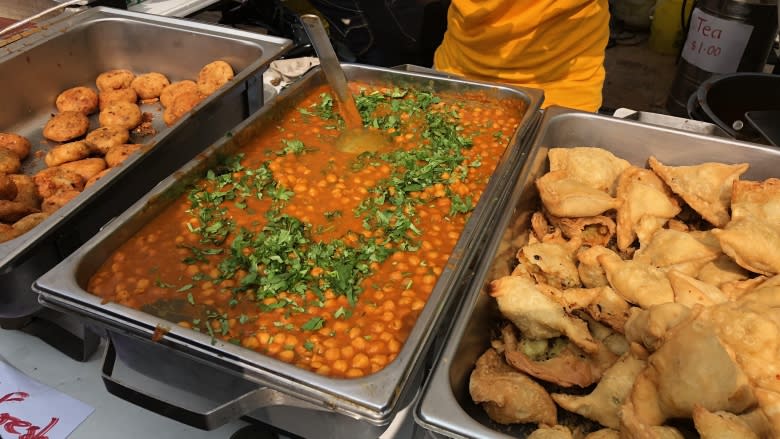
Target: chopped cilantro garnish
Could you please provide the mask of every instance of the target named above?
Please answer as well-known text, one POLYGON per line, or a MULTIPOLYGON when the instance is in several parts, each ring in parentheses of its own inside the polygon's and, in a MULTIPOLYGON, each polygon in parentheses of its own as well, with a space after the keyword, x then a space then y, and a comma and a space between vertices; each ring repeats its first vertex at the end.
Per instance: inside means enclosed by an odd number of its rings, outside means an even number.
POLYGON ((174 285, 166 283, 159 279, 156 279, 155 281, 155 285, 161 288, 170 288, 174 287, 174 285))
POLYGON ((314 317, 302 325, 301 329, 305 331, 315 331, 321 329, 324 325, 325 322, 323 318, 319 317, 314 317))

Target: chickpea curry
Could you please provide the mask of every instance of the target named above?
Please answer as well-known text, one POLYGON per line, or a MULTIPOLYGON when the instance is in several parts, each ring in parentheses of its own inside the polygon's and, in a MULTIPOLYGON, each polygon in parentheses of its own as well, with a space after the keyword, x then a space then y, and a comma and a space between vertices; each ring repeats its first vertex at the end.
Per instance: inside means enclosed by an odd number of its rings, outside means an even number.
POLYGON ((385 133, 392 141, 392 150, 351 154, 336 150, 330 145, 344 126, 325 87, 316 89, 273 126, 264 127, 258 136, 214 168, 111 255, 89 282, 88 291, 104 299, 148 312, 219 339, 228 341, 327 376, 349 378, 365 376, 383 368, 397 356, 443 270, 470 215, 526 109, 516 101, 491 99, 483 94, 432 93, 424 90, 374 87, 364 84, 351 84, 365 126, 385 133))

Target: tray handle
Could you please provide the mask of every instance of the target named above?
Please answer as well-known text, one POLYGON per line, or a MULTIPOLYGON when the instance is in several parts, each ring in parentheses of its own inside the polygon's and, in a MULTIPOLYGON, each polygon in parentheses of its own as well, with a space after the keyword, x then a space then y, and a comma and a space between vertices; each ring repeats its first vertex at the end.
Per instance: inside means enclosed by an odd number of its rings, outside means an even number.
POLYGON ((108 392, 126 401, 171 419, 193 427, 205 430, 213 430, 239 418, 259 408, 271 405, 277 405, 276 392, 269 388, 260 386, 243 394, 232 400, 217 405, 206 411, 200 411, 184 407, 163 397, 151 395, 146 391, 135 387, 113 376, 115 366, 117 359, 116 351, 113 342, 109 339, 105 354, 101 373, 104 384, 108 392))

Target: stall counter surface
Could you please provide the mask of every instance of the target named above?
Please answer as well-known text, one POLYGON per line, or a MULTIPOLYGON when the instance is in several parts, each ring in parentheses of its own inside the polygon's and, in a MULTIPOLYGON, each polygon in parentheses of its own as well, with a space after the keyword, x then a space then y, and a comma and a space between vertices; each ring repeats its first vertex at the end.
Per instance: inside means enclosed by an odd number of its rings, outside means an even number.
POLYGON ((227 439, 237 430, 249 424, 238 420, 212 431, 203 431, 179 423, 131 404, 108 393, 103 386, 100 372, 105 343, 97 351, 89 361, 82 363, 72 360, 38 338, 19 331, 0 331, 0 355, 8 363, 32 378, 95 408, 94 412, 69 436, 69 439, 101 439, 107 437, 118 439, 145 437, 163 439, 176 439, 180 438, 197 439, 227 439))
MULTIPOLYGON (((83 363, 72 360, 38 338, 20 331, 0 330, 0 358, 33 379, 72 397, 94 408, 93 412, 67 439, 136 439, 145 437, 159 439, 226 439, 240 429, 251 424, 237 419, 215 430, 205 431, 187 426, 127 402, 108 393, 101 380, 101 367, 106 345, 105 340, 88 362, 83 363)), ((411 437, 414 423, 408 407, 401 410, 380 439, 399 439, 411 437)), ((283 435, 279 439, 290 439, 283 435)))

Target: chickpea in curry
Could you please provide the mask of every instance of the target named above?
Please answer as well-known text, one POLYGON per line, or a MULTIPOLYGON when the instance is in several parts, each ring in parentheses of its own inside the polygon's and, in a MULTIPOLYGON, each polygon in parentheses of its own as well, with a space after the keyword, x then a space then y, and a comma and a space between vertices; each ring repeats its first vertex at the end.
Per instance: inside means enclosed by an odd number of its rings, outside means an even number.
POLYGON ((351 84, 365 126, 382 131, 392 140, 393 149, 356 155, 336 150, 330 145, 343 127, 327 88, 316 89, 274 124, 263 128, 260 134, 208 172, 114 252, 90 280, 87 290, 105 300, 150 312, 186 327, 331 377, 354 378, 376 373, 396 358, 427 301, 489 179, 526 109, 515 100, 498 100, 479 93, 428 92, 424 90, 376 87, 365 84, 351 84))

